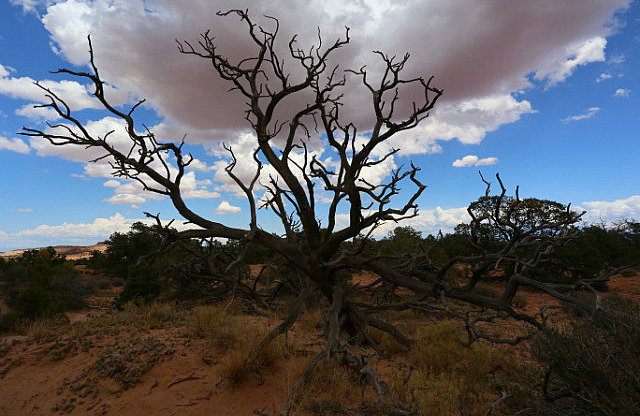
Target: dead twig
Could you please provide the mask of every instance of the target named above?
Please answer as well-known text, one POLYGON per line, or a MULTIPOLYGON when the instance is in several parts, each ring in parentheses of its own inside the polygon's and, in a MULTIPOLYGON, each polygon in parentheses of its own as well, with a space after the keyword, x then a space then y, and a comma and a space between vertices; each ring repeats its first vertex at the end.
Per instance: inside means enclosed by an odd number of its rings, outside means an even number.
POLYGON ((199 377, 195 376, 195 372, 192 372, 189 376, 182 378, 176 380, 168 384, 167 388, 169 388, 173 386, 174 385, 187 381, 202 379, 199 377))
POLYGON ((160 381, 156 378, 155 382, 152 386, 151 385, 149 390, 147 394, 148 395, 150 395, 153 389, 158 386, 159 382, 160 381))
POLYGON ((503 389, 501 397, 494 402, 486 413, 485 416, 492 416, 495 414, 495 410, 497 406, 498 406, 502 403, 508 398, 511 396, 504 390, 503 389))

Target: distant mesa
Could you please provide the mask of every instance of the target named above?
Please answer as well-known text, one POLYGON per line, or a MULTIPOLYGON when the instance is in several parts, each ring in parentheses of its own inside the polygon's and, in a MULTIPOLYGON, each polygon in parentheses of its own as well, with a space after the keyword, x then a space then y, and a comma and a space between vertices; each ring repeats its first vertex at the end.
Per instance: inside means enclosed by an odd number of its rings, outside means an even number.
MULTIPOLYGON (((77 260, 90 257, 92 252, 95 251, 105 252, 108 246, 108 244, 104 242, 89 246, 80 246, 62 245, 53 247, 57 254, 61 255, 65 255, 68 260, 77 260)), ((29 250, 37 249, 39 248, 28 248, 26 249, 19 249, 0 253, 0 257, 7 258, 12 258, 21 256, 25 252, 29 250)))

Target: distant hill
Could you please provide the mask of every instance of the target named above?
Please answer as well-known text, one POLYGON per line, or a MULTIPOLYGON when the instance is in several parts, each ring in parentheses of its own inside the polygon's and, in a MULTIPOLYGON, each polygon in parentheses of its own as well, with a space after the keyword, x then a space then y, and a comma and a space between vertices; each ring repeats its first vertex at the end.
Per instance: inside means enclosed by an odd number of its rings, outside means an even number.
MULTIPOLYGON (((105 252, 109 244, 102 242, 91 246, 73 246, 67 245, 55 246, 53 247, 58 254, 65 255, 68 260, 76 260, 90 257, 92 251, 98 251, 105 252)), ((22 249, 9 251, 0 253, 0 257, 9 258, 17 257, 21 255, 26 251, 35 249, 31 248, 29 249, 22 249)))

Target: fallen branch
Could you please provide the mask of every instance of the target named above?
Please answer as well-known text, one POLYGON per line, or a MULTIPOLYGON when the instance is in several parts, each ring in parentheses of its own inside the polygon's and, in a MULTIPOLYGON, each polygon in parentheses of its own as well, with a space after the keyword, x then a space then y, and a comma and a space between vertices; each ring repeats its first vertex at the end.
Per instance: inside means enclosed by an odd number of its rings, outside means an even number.
POLYGON ((155 382, 150 388, 147 394, 148 395, 150 395, 153 389, 154 388, 158 386, 159 382, 160 381, 156 378, 155 382))
POLYGON ((174 381, 168 384, 167 388, 169 388, 173 386, 174 385, 187 381, 193 380, 197 380, 201 378, 202 377, 197 377, 193 375, 195 375, 195 371, 188 376, 174 381))
POLYGON ((486 413, 485 416, 493 416, 496 408, 498 406, 506 400, 510 396, 507 392, 503 390, 502 393, 501 397, 494 402, 486 413))

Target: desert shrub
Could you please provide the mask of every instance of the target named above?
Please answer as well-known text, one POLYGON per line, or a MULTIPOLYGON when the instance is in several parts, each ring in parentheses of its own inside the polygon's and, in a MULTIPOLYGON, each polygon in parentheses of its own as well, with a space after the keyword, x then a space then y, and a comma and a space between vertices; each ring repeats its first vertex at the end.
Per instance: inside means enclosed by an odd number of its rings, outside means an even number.
POLYGON ((420 328, 415 335, 416 343, 408 354, 414 368, 407 379, 407 372, 394 372, 391 381, 391 391, 396 399, 406 407, 417 404, 421 410, 435 415, 455 415, 459 414, 472 415, 484 415, 491 404, 487 393, 492 392, 491 374, 495 366, 494 358, 489 348, 483 344, 468 345, 464 329, 459 323, 447 320, 420 328))
POLYGON ((152 253, 160 247, 162 238, 152 227, 147 226, 140 222, 136 222, 131 226, 131 230, 126 233, 121 233, 117 232, 113 233, 107 241, 108 247, 105 253, 93 252, 90 260, 89 265, 95 268, 100 269, 114 276, 128 276, 129 268, 136 265, 139 259, 152 253))
POLYGON ((199 338, 206 339, 212 346, 228 348, 234 347, 238 345, 246 328, 243 328, 234 317, 227 313, 223 307, 219 305, 204 305, 196 307, 190 312, 188 320, 187 329, 189 335, 199 338))
MULTIPOLYGON (((347 414, 345 408, 342 404, 345 400, 356 401, 360 398, 357 377, 354 373, 334 362, 322 360, 314 369, 305 389, 301 391, 297 401, 297 406, 310 412, 314 415, 330 415, 347 414)), ((300 374, 296 374, 292 381, 296 381, 300 374)), ((297 370, 301 373, 306 369, 301 368, 297 370)))
POLYGON ((137 384, 141 379, 142 375, 156 364, 172 356, 175 351, 171 346, 156 338, 150 337, 144 339, 122 339, 113 344, 107 345, 104 351, 95 362, 92 368, 102 377, 109 377, 118 382, 123 389, 127 389, 137 384))
POLYGON ((256 333, 245 333, 241 343, 235 348, 230 351, 223 364, 221 371, 222 375, 233 385, 237 385, 243 382, 250 375, 259 371, 260 369, 271 365, 280 358, 287 355, 287 350, 282 337, 277 338, 271 342, 267 344, 259 351, 254 359, 252 359, 253 350, 257 345, 261 338, 265 333, 263 331, 256 333))
POLYGON ((0 272, 0 282, 2 282, 2 289, 6 298, 5 301, 9 307, 14 307, 16 302, 22 288, 28 284, 29 280, 27 273, 27 269, 26 265, 20 264, 12 264, 0 272))
POLYGON ((161 276, 157 270, 147 263, 130 267, 127 273, 127 278, 125 281, 123 290, 115 300, 115 305, 120 308, 129 301, 133 301, 137 304, 147 303, 158 298, 163 291, 164 287, 161 276))
POLYGON ((539 361, 548 367, 557 384, 566 387, 565 393, 571 396, 583 408, 582 412, 607 415, 640 415, 640 325, 640 309, 633 302, 621 299, 614 299, 606 303, 604 308, 599 309, 591 316, 564 328, 546 330, 534 342, 534 352, 539 361))
POLYGON ((51 288, 53 296, 54 304, 58 305, 58 308, 62 310, 78 310, 83 308, 87 305, 85 297, 93 292, 94 287, 91 283, 84 280, 74 270, 63 274, 55 275, 51 283, 51 288))
MULTIPOLYGON (((124 290, 115 303, 120 306, 133 299, 136 303, 145 302, 158 298, 161 294, 181 299, 196 299, 208 297, 211 281, 207 274, 207 265, 202 263, 202 259, 194 254, 200 252, 204 256, 206 252, 224 249, 224 245, 216 241, 204 244, 198 241, 188 241, 160 250, 162 243, 162 237, 155 228, 136 222, 127 233, 113 233, 107 241, 108 247, 105 253, 94 251, 87 263, 89 267, 104 272, 111 278, 114 285, 119 281, 124 284, 124 290)), ((219 262, 234 258, 232 252, 222 260, 217 256, 209 258, 218 268, 225 269, 219 262)))
POLYGON ((233 314, 220 305, 205 305, 195 307, 189 314, 186 327, 188 335, 200 338, 206 339, 211 346, 228 349, 221 371, 224 378, 234 385, 240 384, 251 374, 262 368, 270 365, 277 360, 287 354, 287 348, 282 336, 264 345, 262 349, 253 357, 254 349, 270 329, 265 325, 261 325, 259 321, 248 321, 245 317, 233 314))
POLYGON ((54 304, 52 289, 51 285, 53 276, 53 271, 49 265, 44 263, 37 263, 29 266, 27 272, 28 284, 21 287, 15 299, 12 303, 14 308, 19 316, 29 319, 44 318, 52 315, 56 312, 61 311, 54 304))
POLYGON ((14 311, 0 311, 0 334, 3 333, 9 332, 14 330, 19 317, 17 315, 14 311))
POLYGON ((52 248, 36 250, 29 250, 0 272, 0 277, 7 304, 14 310, 16 317, 31 320, 48 317, 72 309, 79 309, 85 306, 84 297, 93 291, 91 286, 84 282, 70 263, 66 262, 63 256, 58 256, 52 248))
POLYGON ((175 307, 171 304, 165 303, 152 302, 137 309, 135 312, 143 322, 145 328, 156 329, 165 327, 168 325, 179 322, 179 315, 175 307))

